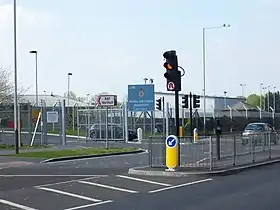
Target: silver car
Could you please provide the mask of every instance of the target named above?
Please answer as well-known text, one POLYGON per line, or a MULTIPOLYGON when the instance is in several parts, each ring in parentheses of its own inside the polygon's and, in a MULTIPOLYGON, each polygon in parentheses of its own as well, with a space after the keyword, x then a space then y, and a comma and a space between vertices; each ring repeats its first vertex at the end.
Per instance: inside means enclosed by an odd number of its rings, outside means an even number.
POLYGON ((256 145, 264 145, 262 144, 268 145, 269 141, 269 139, 271 143, 276 144, 278 143, 279 138, 278 134, 270 124, 258 122, 259 123, 251 123, 247 125, 243 133, 242 134, 242 143, 243 145, 247 144, 251 142, 255 144, 256 145))

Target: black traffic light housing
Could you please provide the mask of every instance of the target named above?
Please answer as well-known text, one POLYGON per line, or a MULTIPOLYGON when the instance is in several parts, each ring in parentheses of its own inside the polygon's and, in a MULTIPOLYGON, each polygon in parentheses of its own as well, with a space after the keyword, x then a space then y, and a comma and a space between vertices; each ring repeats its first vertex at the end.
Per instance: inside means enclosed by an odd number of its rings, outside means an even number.
POLYGON ((200 96, 196 95, 193 95, 193 108, 200 108, 200 96))
POLYGON ((162 110, 162 98, 160 98, 156 100, 156 109, 158 110, 162 110))
POLYGON ((172 50, 170 51, 166 51, 163 55, 163 56, 165 59, 166 60, 163 66, 165 67, 166 71, 164 75, 167 81, 166 86, 167 84, 167 91, 181 91, 181 71, 178 70, 178 61, 176 53, 176 51, 172 50))
POLYGON ((189 99, 188 95, 184 95, 182 98, 182 107, 185 108, 189 108, 189 99))

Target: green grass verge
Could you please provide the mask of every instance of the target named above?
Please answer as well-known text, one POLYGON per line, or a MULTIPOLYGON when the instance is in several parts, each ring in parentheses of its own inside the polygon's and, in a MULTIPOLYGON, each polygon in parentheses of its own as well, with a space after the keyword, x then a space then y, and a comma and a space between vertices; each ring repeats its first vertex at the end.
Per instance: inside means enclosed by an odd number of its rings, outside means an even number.
POLYGON ((80 149, 66 150, 62 150, 46 151, 30 152, 26 152, 18 154, 13 154, 3 155, 6 156, 27 157, 42 158, 50 158, 67 157, 71 156, 90 155, 109 154, 121 152, 129 152, 137 150, 134 148, 113 148, 109 149, 103 148, 78 148, 80 149))
MULTIPOLYGON (((24 145, 19 147, 21 148, 19 149, 36 149, 45 148, 49 148, 52 146, 42 145, 38 145, 32 146, 24 145)), ((0 150, 6 150, 15 149, 15 146, 14 145, 0 144, 0 150)))
MULTIPOLYGON (((65 133, 67 134, 65 135, 69 135, 78 136, 78 130, 74 130, 73 132, 73 129, 66 129, 65 133)), ((59 134, 59 131, 57 130, 50 130, 52 129, 48 130, 48 133, 53 134, 59 134)), ((86 136, 86 134, 84 130, 80 130, 79 132, 79 136, 86 136)))

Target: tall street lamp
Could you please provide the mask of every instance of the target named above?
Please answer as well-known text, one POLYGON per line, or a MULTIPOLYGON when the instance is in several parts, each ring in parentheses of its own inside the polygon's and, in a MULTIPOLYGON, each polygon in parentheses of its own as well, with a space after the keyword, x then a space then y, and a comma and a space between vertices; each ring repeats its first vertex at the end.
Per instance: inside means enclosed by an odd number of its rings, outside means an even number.
POLYGON ((240 84, 241 90, 241 96, 244 97, 244 87, 247 85, 245 84, 240 84))
POLYGON ((228 24, 222 24, 224 25, 213 27, 207 27, 203 28, 203 108, 204 126, 204 135, 206 135, 206 54, 206 41, 205 34, 206 30, 218 29, 221 28, 230 27, 230 25, 228 24))
POLYGON ((72 76, 72 73, 69 72, 68 75, 68 89, 67 94, 68 106, 68 110, 69 108, 69 103, 70 89, 70 76, 72 76))
POLYGON ((16 37, 17 32, 16 27, 17 29, 16 22, 16 0, 14 0, 13 3, 13 14, 14 18, 13 22, 14 28, 14 125, 15 143, 15 151, 17 155, 19 152, 19 143, 18 122, 19 121, 18 105, 17 86, 17 35, 16 37))
POLYGON ((38 55, 36 50, 34 50, 30 51, 31 54, 35 54, 35 70, 36 68, 35 72, 36 70, 35 76, 36 74, 35 78, 36 76, 36 83, 35 81, 36 85, 36 105, 39 106, 38 93, 38 55))

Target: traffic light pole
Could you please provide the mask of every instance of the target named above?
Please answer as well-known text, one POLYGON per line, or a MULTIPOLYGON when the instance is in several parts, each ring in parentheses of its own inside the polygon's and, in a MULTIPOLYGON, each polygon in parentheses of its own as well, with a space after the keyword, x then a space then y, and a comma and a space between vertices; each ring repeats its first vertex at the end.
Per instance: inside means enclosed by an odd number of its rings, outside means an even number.
POLYGON ((189 101, 190 99, 189 104, 190 118, 190 136, 193 136, 193 130, 192 132, 193 125, 193 121, 192 110, 193 102, 192 104, 192 99, 193 97, 191 91, 189 95, 189 101))
MULTIPOLYGON (((176 129, 176 135, 178 138, 179 134, 179 128, 180 124, 179 119, 179 91, 175 91, 175 119, 176 127, 175 125, 176 129)), ((180 140, 179 138, 178 147, 178 166, 180 166, 180 140)))

